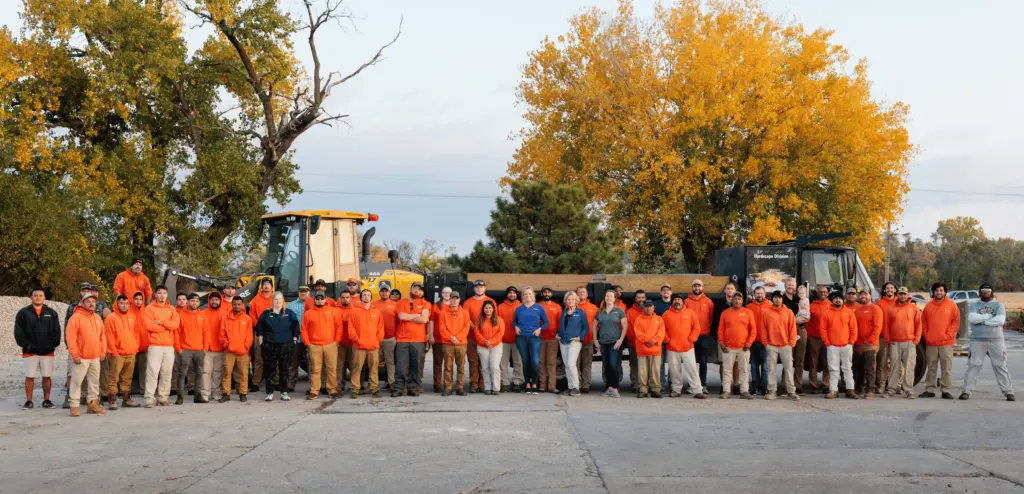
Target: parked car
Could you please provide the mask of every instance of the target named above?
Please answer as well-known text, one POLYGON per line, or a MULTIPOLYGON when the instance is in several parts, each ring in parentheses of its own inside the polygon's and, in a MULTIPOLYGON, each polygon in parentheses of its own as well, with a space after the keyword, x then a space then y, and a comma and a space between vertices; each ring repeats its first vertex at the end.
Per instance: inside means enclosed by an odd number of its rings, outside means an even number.
POLYGON ((980 299, 980 296, 977 290, 955 290, 957 291, 952 291, 947 295, 952 301, 956 302, 960 302, 965 301, 969 303, 972 303, 980 299))

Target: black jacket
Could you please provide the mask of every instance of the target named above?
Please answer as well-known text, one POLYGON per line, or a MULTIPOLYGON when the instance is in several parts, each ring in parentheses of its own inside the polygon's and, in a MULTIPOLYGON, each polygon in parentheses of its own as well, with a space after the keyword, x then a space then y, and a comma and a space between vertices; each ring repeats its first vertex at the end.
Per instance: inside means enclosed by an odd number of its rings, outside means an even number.
POLYGON ((272 309, 266 309, 259 317, 256 328, 257 335, 264 336, 264 343, 292 343, 294 338, 298 338, 300 334, 299 321, 296 315, 292 310, 286 308, 276 315, 272 309))
POLYGON ((22 349, 22 354, 37 355, 51 355, 61 343, 61 332, 58 313, 44 304, 38 316, 33 306, 29 305, 19 311, 16 316, 14 329, 16 342, 22 349))

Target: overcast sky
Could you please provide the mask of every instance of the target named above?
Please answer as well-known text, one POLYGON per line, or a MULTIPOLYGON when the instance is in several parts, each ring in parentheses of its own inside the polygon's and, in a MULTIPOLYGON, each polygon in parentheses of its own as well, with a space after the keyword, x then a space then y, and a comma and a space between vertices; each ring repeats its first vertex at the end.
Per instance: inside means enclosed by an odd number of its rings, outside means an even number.
MULTIPOLYGON (((333 113, 350 113, 349 126, 320 127, 298 138, 295 148, 304 193, 295 197, 286 209, 343 209, 379 213, 377 240, 433 238, 466 254, 484 234, 499 180, 516 145, 508 136, 522 126, 521 109, 515 106, 514 89, 529 51, 536 49, 544 36, 566 32, 569 16, 592 4, 614 12, 615 0, 487 2, 475 1, 351 0, 348 4, 358 17, 357 32, 328 31, 318 42, 324 67, 345 71, 356 67, 392 36, 404 15, 403 37, 387 53, 387 60, 335 90, 327 105, 333 113), (417 193, 484 196, 488 198, 421 198, 384 195, 417 193)), ((910 193, 900 229, 925 238, 942 218, 959 215, 976 216, 990 236, 1024 237, 1024 224, 1014 213, 1024 202, 1024 151, 1013 143, 1021 140, 1024 105, 1024 47, 1019 21, 1024 13, 1024 2, 988 1, 893 1, 823 2, 819 0, 765 0, 765 8, 773 14, 800 21, 810 30, 820 25, 835 30, 834 41, 847 47, 854 59, 867 57, 874 98, 887 102, 902 101, 910 104, 910 134, 920 150, 912 165, 910 193)), ((14 10, 0 11, 0 23, 19 26, 14 10)), ((637 15, 650 16, 655 2, 636 1, 637 15)), ((303 43, 296 43, 301 58, 308 59, 303 43)))

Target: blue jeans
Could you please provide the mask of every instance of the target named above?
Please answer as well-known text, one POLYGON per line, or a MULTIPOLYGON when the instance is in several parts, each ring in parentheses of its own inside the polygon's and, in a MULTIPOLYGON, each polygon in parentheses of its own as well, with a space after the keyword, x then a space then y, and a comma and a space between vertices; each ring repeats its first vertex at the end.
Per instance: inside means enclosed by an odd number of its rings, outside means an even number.
POLYGON ((524 382, 527 386, 532 385, 537 388, 539 382, 539 364, 541 349, 541 338, 538 336, 519 334, 516 338, 516 345, 520 353, 524 368, 524 382))
POLYGON ((765 345, 760 342, 756 342, 751 345, 750 352, 750 390, 753 392, 767 393, 768 383, 768 375, 767 351, 765 345))
POLYGON ((602 343, 600 346, 603 363, 603 376, 606 388, 619 388, 621 377, 618 370, 621 359, 621 347, 618 349, 614 349, 615 343, 606 344, 602 343))

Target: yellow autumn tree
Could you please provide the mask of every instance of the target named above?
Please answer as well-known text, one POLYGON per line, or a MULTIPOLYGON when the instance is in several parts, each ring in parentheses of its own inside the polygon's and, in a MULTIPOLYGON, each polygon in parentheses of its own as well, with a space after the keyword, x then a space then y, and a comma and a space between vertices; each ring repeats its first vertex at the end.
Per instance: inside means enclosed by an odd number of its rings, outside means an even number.
POLYGON ((807 234, 848 231, 867 262, 880 258, 880 232, 901 213, 907 182, 907 165, 915 150, 906 130, 907 106, 898 102, 885 104, 872 98, 865 60, 852 63, 847 49, 831 42, 832 31, 821 28, 809 31, 799 24, 780 22, 755 2, 682 0, 669 6, 658 6, 651 21, 636 18, 630 1, 621 1, 614 15, 594 8, 571 18, 569 32, 544 41, 539 49, 530 53, 517 94, 527 125, 516 135, 522 141, 508 166, 505 186, 518 179, 581 183, 609 223, 622 229, 639 264, 657 265, 681 258, 687 268, 708 268, 713 250, 743 243, 760 243, 807 234))

